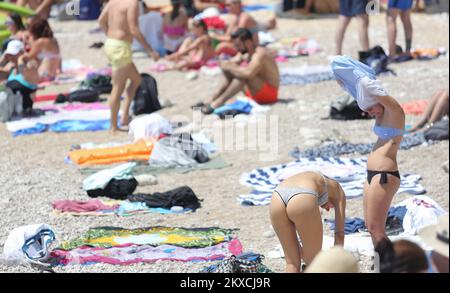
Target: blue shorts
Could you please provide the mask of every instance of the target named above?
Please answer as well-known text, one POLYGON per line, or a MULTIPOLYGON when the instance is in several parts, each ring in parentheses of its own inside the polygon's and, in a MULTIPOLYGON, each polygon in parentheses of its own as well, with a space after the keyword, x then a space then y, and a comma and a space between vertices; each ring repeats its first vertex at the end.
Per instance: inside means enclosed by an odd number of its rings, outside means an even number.
POLYGON ((389 0, 388 4, 388 8, 391 9, 398 9, 404 11, 411 9, 413 4, 413 0, 389 0))
POLYGON ((369 1, 367 0, 340 0, 339 14, 348 17, 352 17, 363 14, 366 14, 366 7, 369 1))

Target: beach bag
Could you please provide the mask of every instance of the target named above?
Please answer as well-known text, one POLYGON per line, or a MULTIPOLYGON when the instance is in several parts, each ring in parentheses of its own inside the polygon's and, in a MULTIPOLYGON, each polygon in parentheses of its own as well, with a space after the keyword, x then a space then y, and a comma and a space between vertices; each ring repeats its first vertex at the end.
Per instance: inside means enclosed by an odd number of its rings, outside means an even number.
POLYGON ((228 257, 221 261, 218 265, 214 265, 204 268, 200 273, 259 273, 263 268, 262 264, 262 260, 265 259, 263 255, 256 254, 249 252, 250 253, 245 253, 238 256, 232 255, 228 257))
POLYGON ((83 20, 95 20, 99 17, 101 13, 102 1, 98 0, 81 0, 77 3, 79 3, 79 8, 80 8, 79 12, 78 19, 83 20))
POLYGON ((376 46, 374 47, 368 51, 360 51, 359 54, 359 61, 367 65, 373 69, 377 75, 386 72, 391 71, 387 68, 389 59, 384 50, 381 46, 376 46))
POLYGON ((349 120, 364 119, 368 119, 371 117, 367 113, 360 109, 355 99, 354 99, 349 95, 344 95, 346 96, 341 96, 331 103, 329 118, 336 120, 349 120))
POLYGON ((149 114, 162 109, 158 97, 157 81, 149 74, 141 74, 142 80, 141 84, 139 87, 133 100, 133 107, 132 107, 134 115, 149 114))
POLYGON ((48 260, 50 252, 49 247, 56 239, 55 234, 51 227, 46 224, 36 224, 34 225, 22 226, 12 230, 7 238, 3 248, 3 256, 8 264, 15 265, 27 263, 46 265, 45 262, 48 260))
POLYGON ((443 119, 437 122, 431 127, 424 132, 424 136, 426 140, 448 140, 449 138, 449 119, 447 118, 448 119, 443 119))

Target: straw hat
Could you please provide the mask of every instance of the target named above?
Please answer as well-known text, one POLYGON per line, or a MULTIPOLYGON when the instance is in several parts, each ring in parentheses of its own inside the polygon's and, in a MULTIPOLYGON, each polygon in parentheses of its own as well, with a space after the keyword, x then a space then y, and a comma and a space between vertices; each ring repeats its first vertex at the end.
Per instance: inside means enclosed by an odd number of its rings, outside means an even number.
POLYGON ((317 255, 309 266, 307 266, 305 273, 359 273, 358 261, 350 252, 346 251, 342 246, 336 246, 321 252, 317 255))
POLYGON ((449 215, 447 214, 442 216, 438 220, 437 225, 428 226, 420 230, 419 235, 423 239, 425 243, 432 247, 434 251, 444 256, 449 257, 449 215))

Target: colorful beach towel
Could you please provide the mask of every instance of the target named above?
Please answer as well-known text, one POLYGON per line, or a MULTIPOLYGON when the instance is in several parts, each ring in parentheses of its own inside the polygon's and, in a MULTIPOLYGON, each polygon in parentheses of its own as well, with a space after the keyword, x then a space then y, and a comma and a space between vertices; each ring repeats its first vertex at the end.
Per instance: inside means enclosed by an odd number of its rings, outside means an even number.
POLYGON ((76 265, 80 264, 85 265, 99 263, 103 263, 117 265, 127 265, 137 263, 149 263, 166 260, 169 261, 180 261, 184 262, 193 261, 213 261, 220 260, 231 254, 238 254, 242 253, 242 246, 239 240, 233 239, 234 240, 217 244, 213 246, 197 248, 186 248, 170 245, 162 245, 155 247, 148 245, 132 245, 107 248, 84 246, 67 251, 57 249, 52 251, 50 257, 50 262, 56 265, 76 265))
POLYGON ((87 246, 108 248, 123 245, 146 245, 157 246, 166 244, 189 248, 197 247, 199 248, 214 245, 231 240, 232 236, 233 230, 229 229, 211 228, 183 228, 161 227, 156 227, 132 229, 127 229, 112 227, 101 227, 90 229, 81 237, 62 243, 59 249, 65 250, 69 250, 83 246, 87 246))
POLYGON ((159 208, 149 208, 144 202, 130 202, 126 200, 105 200, 92 199, 87 201, 67 200, 60 200, 52 202, 53 210, 53 215, 58 216, 64 216, 68 215, 73 216, 116 216, 114 215, 125 217, 136 215, 151 213, 168 214, 180 214, 189 212, 193 210, 187 208, 180 211, 173 211, 169 209, 159 208))
MULTIPOLYGON (((366 158, 359 158, 355 159, 347 158, 301 158, 295 161, 288 163, 270 167, 256 169, 248 173, 241 174, 240 183, 245 186, 253 188, 250 194, 240 195, 237 200, 244 205, 269 205, 273 190, 284 180, 298 173, 308 171, 319 171, 340 183, 348 199, 359 197, 363 195, 363 188, 366 177, 366 170, 367 162, 366 158)), ((425 190, 420 184, 421 176, 404 173, 401 176, 401 184, 397 193, 424 194, 425 190)))

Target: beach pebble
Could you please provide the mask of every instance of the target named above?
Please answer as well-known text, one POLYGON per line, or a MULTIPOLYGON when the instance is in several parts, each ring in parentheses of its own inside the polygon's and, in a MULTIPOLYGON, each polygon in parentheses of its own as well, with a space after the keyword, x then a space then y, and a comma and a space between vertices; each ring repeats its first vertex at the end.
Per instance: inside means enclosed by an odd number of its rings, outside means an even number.
POLYGON ((263 235, 265 238, 271 238, 275 236, 275 233, 272 231, 271 230, 264 232, 263 235))
POLYGON ((194 71, 192 71, 186 74, 186 80, 190 80, 190 81, 194 80, 198 78, 198 73, 194 71))
POLYGON ((173 212, 181 212, 185 209, 181 206, 173 206, 170 210, 173 212))

